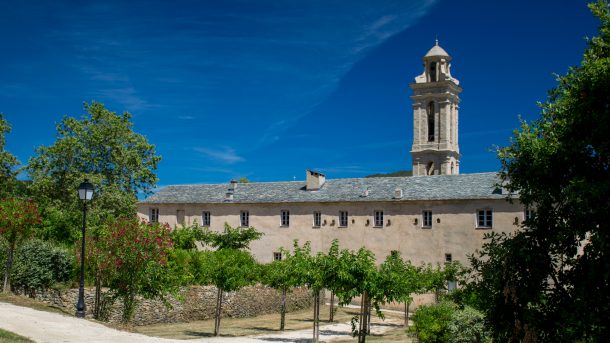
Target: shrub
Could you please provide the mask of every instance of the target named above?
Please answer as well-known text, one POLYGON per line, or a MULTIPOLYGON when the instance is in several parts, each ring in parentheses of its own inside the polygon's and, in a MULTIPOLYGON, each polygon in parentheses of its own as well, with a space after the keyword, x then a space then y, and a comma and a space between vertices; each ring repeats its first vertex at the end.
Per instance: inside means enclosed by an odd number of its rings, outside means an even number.
POLYGON ((36 291, 44 290, 56 284, 69 281, 71 274, 74 261, 74 257, 68 252, 63 249, 48 242, 35 239, 26 242, 17 249, 11 273, 12 287, 15 290, 20 290, 33 297, 36 291))
POLYGON ((484 315, 479 311, 469 306, 465 306, 464 309, 460 310, 454 312, 449 325, 448 328, 452 343, 483 343, 489 341, 490 336, 484 325, 484 315))
POLYGON ((422 343, 442 343, 451 341, 451 336, 448 328, 452 320, 453 315, 458 306, 451 302, 443 301, 443 302, 422 306, 417 309, 413 316, 414 325, 408 329, 417 336, 422 343))

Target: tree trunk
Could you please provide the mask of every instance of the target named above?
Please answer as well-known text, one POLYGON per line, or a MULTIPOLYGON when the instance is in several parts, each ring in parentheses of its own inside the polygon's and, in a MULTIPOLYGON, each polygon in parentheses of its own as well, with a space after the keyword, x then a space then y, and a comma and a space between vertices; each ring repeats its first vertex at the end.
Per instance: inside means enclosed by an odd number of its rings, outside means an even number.
POLYGON ((314 316, 313 335, 312 342, 315 343, 319 342, 319 324, 320 302, 320 291, 315 289, 314 294, 314 316))
POLYGON ((215 319, 214 336, 219 336, 220 322, 221 318, 222 302, 222 294, 223 292, 221 288, 218 288, 217 301, 217 303, 215 315, 215 319))
POLYGON ((334 292, 331 292, 330 309, 329 317, 329 321, 332 323, 334 320, 334 304, 335 296, 334 292))
POLYGON ((366 317, 367 309, 367 293, 363 291, 361 298, 361 303, 359 321, 358 339, 358 343, 365 343, 366 329, 366 325, 368 321, 366 317))
POLYGON ((93 315, 95 319, 99 319, 100 313, 101 292, 101 282, 100 278, 99 273, 96 273, 95 282, 95 289, 94 306, 94 310, 93 315))
POLYGON ((8 292, 10 289, 10 274, 12 267, 13 260, 13 256, 15 248, 14 244, 10 246, 9 246, 7 259, 6 264, 4 279, 3 288, 3 292, 8 292))
POLYGON ((367 335, 370 334, 370 330, 371 314, 371 302, 370 297, 367 297, 367 321, 366 330, 365 334, 367 335))
POLYGON ((405 303, 405 314, 404 312, 405 324, 404 324, 408 329, 409 325, 409 312, 410 302, 408 301, 406 302, 405 303))
POLYGON ((286 295, 287 291, 284 287, 284 289, 282 289, 281 306, 280 311, 281 316, 280 329, 282 331, 284 331, 285 327, 285 323, 286 305, 286 295))

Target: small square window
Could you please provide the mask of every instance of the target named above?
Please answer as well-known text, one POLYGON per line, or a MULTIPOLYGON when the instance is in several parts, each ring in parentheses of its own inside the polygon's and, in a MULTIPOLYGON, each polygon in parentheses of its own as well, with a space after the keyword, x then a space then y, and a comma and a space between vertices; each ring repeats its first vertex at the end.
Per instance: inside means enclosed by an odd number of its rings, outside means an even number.
POLYGON ((451 263, 452 261, 452 254, 448 253, 450 254, 445 254, 445 263, 451 263))
POLYGON ((428 210, 424 210, 423 212, 422 210, 422 227, 431 228, 432 226, 432 211, 428 210))
POLYGON ((150 208, 150 222, 153 223, 158 223, 159 221, 159 209, 157 208, 150 208))
POLYGON ((348 212, 346 211, 340 211, 339 214, 339 227, 347 227, 348 225, 348 212))
POLYGON ((377 227, 383 227, 384 221, 384 215, 383 211, 375 211, 374 214, 374 226, 377 227))
POLYGON ((249 225, 249 212, 247 211, 241 211, 240 214, 240 225, 243 227, 248 227, 249 225))
POLYGON ((211 224, 211 217, 210 212, 206 211, 203 211, 202 214, 202 226, 209 227, 211 224))
POLYGON ((492 228, 493 222, 493 214, 491 209, 481 209, 477 210, 477 227, 480 228, 492 228))
POLYGON ((315 211, 317 212, 313 212, 313 226, 316 227, 320 227, 321 225, 321 212, 319 212, 315 211))
POLYGON ((273 260, 276 261, 282 260, 282 253, 280 252, 273 252, 273 260))
POLYGON ((288 210, 282 210, 281 213, 281 226, 289 226, 289 224, 290 214, 288 210))
POLYGON ((527 221, 532 219, 534 214, 534 211, 530 209, 526 209, 524 212, 524 219, 527 221))

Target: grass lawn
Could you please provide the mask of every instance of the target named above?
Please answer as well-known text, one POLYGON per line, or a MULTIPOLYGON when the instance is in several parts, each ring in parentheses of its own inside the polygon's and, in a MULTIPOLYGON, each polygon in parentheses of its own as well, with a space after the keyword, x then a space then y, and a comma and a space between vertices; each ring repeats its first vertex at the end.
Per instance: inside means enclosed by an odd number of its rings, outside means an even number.
MULTIPOLYGON (((176 339, 192 339, 213 336, 214 319, 198 321, 186 323, 160 324, 130 327, 132 331, 151 336, 176 339)), ((232 337, 279 333, 280 314, 269 314, 251 318, 221 318, 220 336, 232 337)), ((401 314, 386 314, 386 319, 383 323, 378 317, 373 317, 372 323, 382 323, 395 326, 382 336, 371 336, 371 341, 388 342, 404 341, 408 338, 403 327, 394 324, 402 319, 401 314)), ((286 331, 308 329, 312 328, 312 309, 286 313, 286 331)), ((353 316, 357 315, 359 309, 349 308, 339 308, 335 315, 335 322, 345 323, 350 321, 353 316)), ((323 305, 320 310, 321 316, 320 326, 328 325, 329 306, 323 305)))
POLYGON ((27 338, 2 329, 0 329, 0 342, 3 343, 19 343, 34 342, 27 338))

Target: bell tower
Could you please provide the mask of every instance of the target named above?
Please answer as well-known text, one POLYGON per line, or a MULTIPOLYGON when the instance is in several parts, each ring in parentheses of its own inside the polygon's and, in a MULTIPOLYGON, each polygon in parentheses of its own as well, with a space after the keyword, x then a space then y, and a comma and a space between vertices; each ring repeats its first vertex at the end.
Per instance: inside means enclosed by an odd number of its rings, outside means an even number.
POLYGON ((451 58, 445 50, 441 48, 436 39, 436 43, 423 58, 424 72, 415 78, 415 82, 410 84, 413 93, 411 97, 413 108, 413 143, 411 151, 412 159, 412 170, 414 176, 459 174, 458 118, 459 98, 462 89, 459 85, 459 81, 451 76, 451 58))

